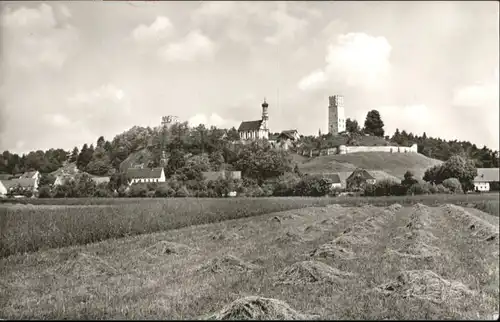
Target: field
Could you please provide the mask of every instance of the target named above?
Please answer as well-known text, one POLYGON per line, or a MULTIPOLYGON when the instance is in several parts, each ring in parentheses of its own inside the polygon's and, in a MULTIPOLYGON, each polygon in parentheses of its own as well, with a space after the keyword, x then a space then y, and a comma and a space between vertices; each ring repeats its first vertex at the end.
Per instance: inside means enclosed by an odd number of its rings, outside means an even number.
POLYGON ((406 170, 411 170, 417 178, 422 178, 425 170, 442 162, 417 153, 395 153, 371 152, 356 153, 341 155, 319 156, 299 164, 299 169, 305 173, 338 172, 350 172, 359 167, 368 170, 381 170, 389 174, 402 179, 406 170))
POLYGON ((0 259, 0 318, 20 319, 340 319, 490 319, 499 311, 499 287, 498 194, 463 196, 433 196, 402 198, 296 198, 135 200, 86 200, 87 206, 77 205, 77 200, 66 200, 67 205, 0 205, 2 251, 8 250, 12 255, 0 259), (94 231, 104 241, 81 245, 90 240, 79 237, 94 231), (139 235, 116 239, 111 237, 121 227, 123 236, 134 233, 139 235), (39 251, 22 255, 22 247, 33 247, 39 251), (76 246, 64 247, 69 240, 76 246))

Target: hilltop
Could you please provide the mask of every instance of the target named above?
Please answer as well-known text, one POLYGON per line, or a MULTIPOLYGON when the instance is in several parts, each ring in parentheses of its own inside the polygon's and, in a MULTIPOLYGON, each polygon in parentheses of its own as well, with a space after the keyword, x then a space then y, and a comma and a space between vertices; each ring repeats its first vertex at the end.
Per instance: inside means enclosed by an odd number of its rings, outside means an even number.
POLYGON ((422 178, 426 169, 438 164, 442 164, 442 161, 430 158, 418 153, 396 153, 374 152, 360 152, 348 154, 340 155, 319 156, 308 159, 298 164, 299 169, 305 173, 321 173, 344 172, 351 172, 358 167, 368 170, 379 170, 396 177, 402 179, 406 170, 411 170, 415 175, 415 177, 422 178))

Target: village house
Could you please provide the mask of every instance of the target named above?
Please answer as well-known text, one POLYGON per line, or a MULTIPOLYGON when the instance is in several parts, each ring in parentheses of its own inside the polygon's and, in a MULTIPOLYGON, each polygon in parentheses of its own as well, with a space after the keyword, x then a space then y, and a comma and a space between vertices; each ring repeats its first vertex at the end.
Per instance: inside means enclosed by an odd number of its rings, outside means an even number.
POLYGON ((376 181, 375 177, 371 175, 368 171, 364 169, 359 168, 355 170, 354 170, 352 174, 346 179, 346 189, 350 191, 357 191, 364 190, 367 185, 371 185, 376 183, 376 181))
POLYGON ((156 168, 128 168, 126 176, 129 181, 129 185, 136 183, 156 183, 165 182, 166 180, 164 169, 161 167, 156 168))
POLYGON ((37 192, 38 187, 38 183, 35 179, 31 178, 21 178, 17 179, 5 180, 0 181, 0 195, 5 196, 12 190, 16 188, 18 188, 22 191, 30 191, 33 193, 37 192))
POLYGON ((241 140, 246 141, 246 140, 267 139, 269 138, 268 119, 268 103, 264 100, 262 107, 262 116, 261 120, 249 121, 242 121, 238 129, 238 132, 241 140))
POLYGON ((474 191, 485 192, 490 191, 492 183, 497 183, 500 181, 499 168, 477 168, 477 176, 473 179, 474 187, 474 191))
POLYGON ((327 179, 331 184, 330 189, 340 189, 342 188, 342 184, 341 179, 338 173, 329 173, 327 174, 323 174, 323 178, 327 179))

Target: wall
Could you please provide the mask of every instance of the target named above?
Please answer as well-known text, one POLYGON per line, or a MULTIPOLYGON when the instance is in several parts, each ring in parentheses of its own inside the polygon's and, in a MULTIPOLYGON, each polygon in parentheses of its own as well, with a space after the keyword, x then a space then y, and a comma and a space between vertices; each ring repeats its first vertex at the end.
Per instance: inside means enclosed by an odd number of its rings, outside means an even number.
POLYGON ((375 152, 398 153, 417 153, 418 149, 417 143, 409 147, 387 146, 348 146, 342 145, 337 148, 331 148, 320 150, 302 150, 298 152, 300 155, 312 157, 315 156, 320 156, 340 154, 346 154, 362 152, 375 152))

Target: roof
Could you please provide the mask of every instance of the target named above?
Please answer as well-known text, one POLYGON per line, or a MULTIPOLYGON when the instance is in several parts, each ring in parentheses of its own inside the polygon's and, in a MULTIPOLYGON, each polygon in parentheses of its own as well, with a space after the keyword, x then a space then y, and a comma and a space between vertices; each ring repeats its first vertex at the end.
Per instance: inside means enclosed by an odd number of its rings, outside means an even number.
POLYGON ((18 186, 18 185, 22 187, 22 188, 26 188, 33 187, 35 184, 35 180, 30 178, 29 179, 25 178, 21 179, 3 180, 2 179, 2 183, 6 189, 9 189, 18 186))
POLYGON ((240 125, 238 129, 238 131, 252 131, 259 130, 261 126, 262 122, 262 120, 258 120, 254 121, 243 121, 240 125))
POLYGON ((352 174, 346 179, 348 179, 352 177, 359 176, 363 179, 366 180, 375 179, 367 170, 363 169, 355 169, 352 174))
POLYGON ((500 178, 499 172, 500 168, 477 168, 477 173, 478 175, 474 178, 474 182, 496 182, 500 181, 499 176, 500 178))
POLYGON ((378 181, 387 180, 398 183, 402 182, 400 181, 402 180, 398 178, 385 172, 386 171, 376 170, 368 170, 367 172, 375 179, 378 181))
POLYGON ((341 184, 341 180, 339 174, 337 173, 327 173, 322 175, 324 179, 325 178, 328 179, 333 183, 337 183, 341 184))
POLYGON ((39 171, 27 171, 29 172, 26 172, 19 178, 24 179, 33 178, 33 176, 39 171))
POLYGON ((132 179, 139 179, 148 178, 146 179, 160 178, 163 168, 159 167, 157 168, 142 168, 144 169, 136 168, 129 168, 127 171, 127 178, 132 179))
POLYGON ((216 180, 220 178, 225 178, 225 172, 223 171, 205 171, 207 172, 202 172, 203 178, 208 181, 212 181, 216 180))
POLYGON ((14 176, 11 174, 0 174, 0 181, 3 180, 9 180, 14 176))

